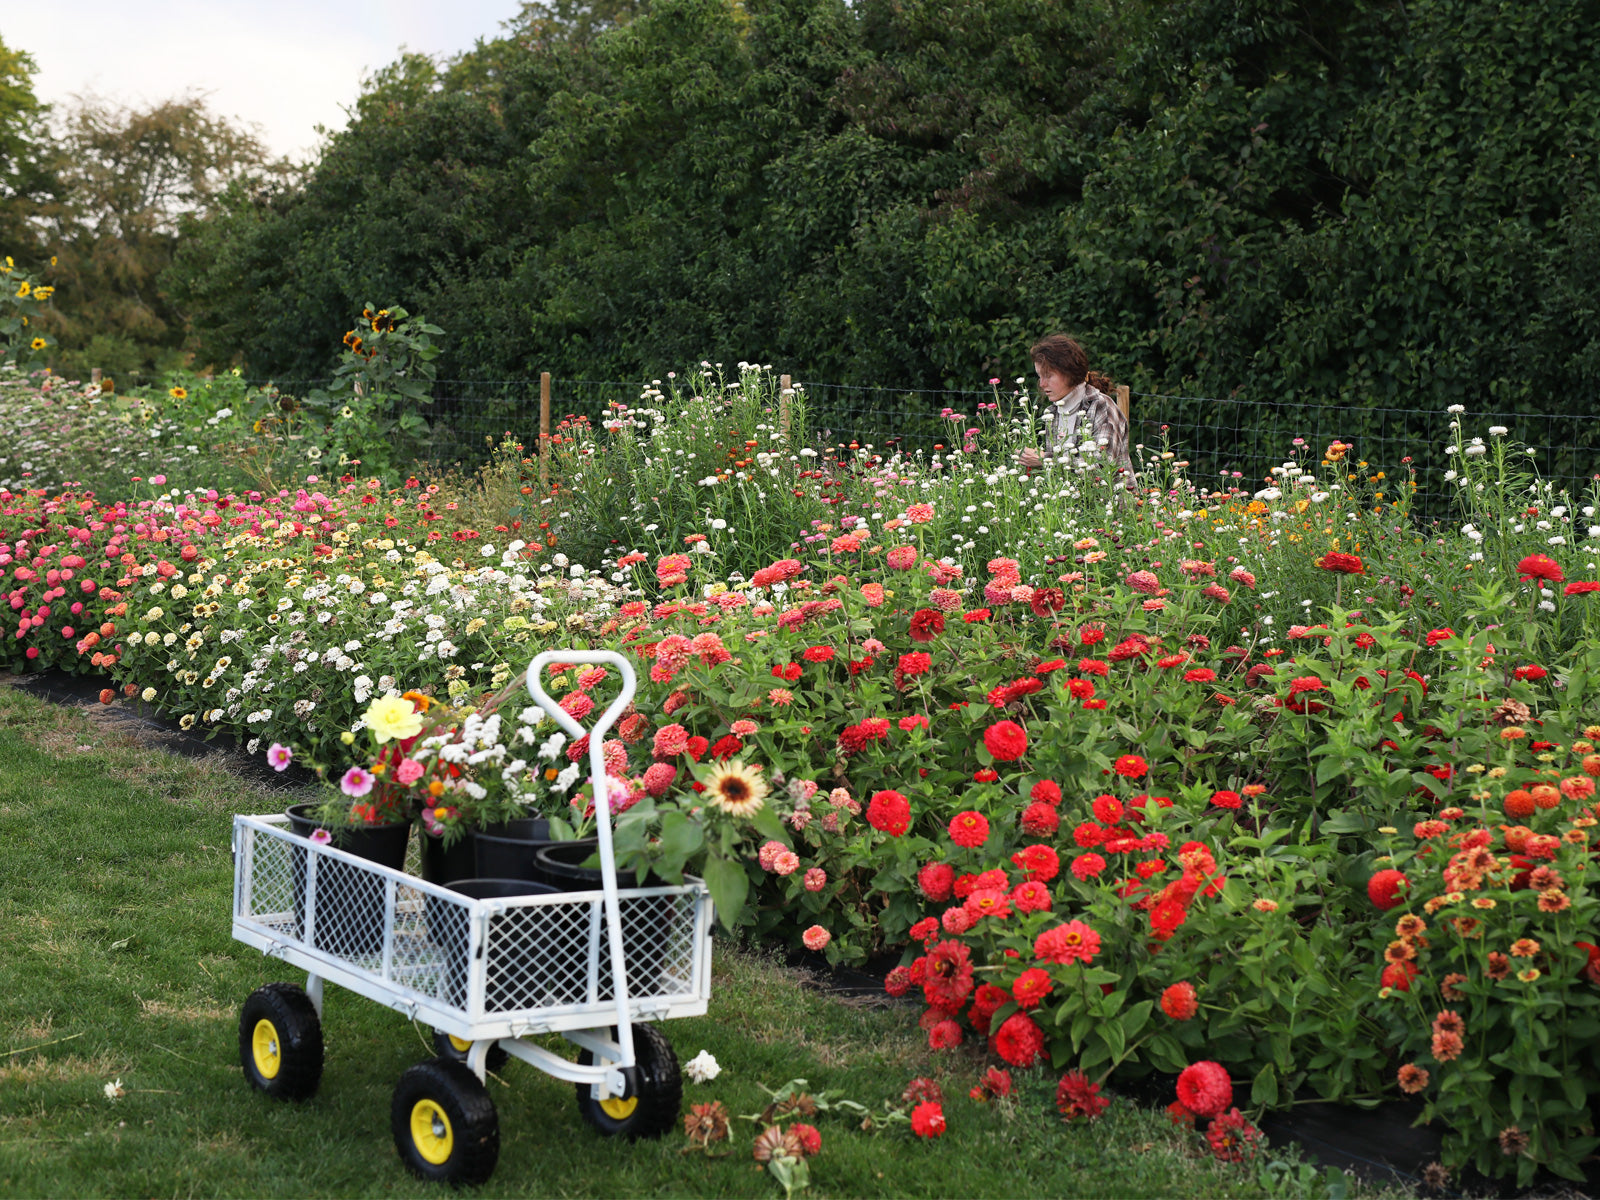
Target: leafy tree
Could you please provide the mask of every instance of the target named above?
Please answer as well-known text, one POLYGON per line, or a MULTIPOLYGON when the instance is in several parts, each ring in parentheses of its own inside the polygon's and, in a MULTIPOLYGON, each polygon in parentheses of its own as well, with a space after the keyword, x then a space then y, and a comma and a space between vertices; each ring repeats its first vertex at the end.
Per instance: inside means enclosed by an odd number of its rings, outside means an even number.
POLYGON ((0 38, 0 255, 9 254, 21 261, 43 258, 44 251, 35 219, 40 209, 50 203, 55 183, 51 175, 46 120, 49 109, 34 94, 31 78, 37 69, 31 57, 23 51, 10 49, 0 38))
POLYGON ((58 290, 48 324, 59 341, 57 369, 82 375, 92 366, 104 367, 123 378, 170 368, 184 361, 187 330, 183 314, 161 288, 158 279, 171 261, 186 223, 205 216, 232 182, 286 177, 287 165, 273 162, 255 135, 211 113, 202 98, 190 97, 136 110, 94 101, 81 101, 64 115, 55 144, 55 171, 59 184, 59 200, 42 214, 43 238, 58 261, 49 278, 58 290))

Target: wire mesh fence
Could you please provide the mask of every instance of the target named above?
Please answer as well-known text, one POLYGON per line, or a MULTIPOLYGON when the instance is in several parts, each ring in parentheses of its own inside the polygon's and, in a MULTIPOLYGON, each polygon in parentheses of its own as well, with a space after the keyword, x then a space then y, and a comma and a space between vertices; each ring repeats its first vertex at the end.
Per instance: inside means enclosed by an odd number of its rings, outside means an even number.
MULTIPOLYGON (((1452 502, 1444 478, 1453 437, 1449 415, 1436 410, 1133 392, 1130 405, 1130 442, 1151 452, 1169 447, 1189 463, 1189 476, 1202 486, 1219 487, 1223 478, 1258 488, 1266 486, 1271 469, 1297 456, 1296 437, 1304 441, 1298 457, 1315 465, 1327 444, 1337 439, 1354 446, 1348 461, 1364 461, 1402 487, 1415 467, 1418 486, 1412 510, 1425 521, 1449 516, 1452 502)), ((998 417, 1011 417, 1017 402, 1011 391, 847 386, 819 381, 796 382, 804 398, 810 440, 826 446, 871 445, 878 449, 926 453, 955 442, 984 405, 999 403, 998 417)), ((437 380, 429 410, 430 433, 424 453, 426 462, 474 467, 487 461, 491 447, 509 433, 532 452, 538 445, 541 382, 534 378, 506 380, 437 380)), ((1532 462, 1542 477, 1581 496, 1600 471, 1600 423, 1582 414, 1474 411, 1462 414, 1465 438, 1488 438, 1489 427, 1505 426, 1509 437, 1534 450, 1532 462)), ((599 422, 612 402, 638 404, 641 381, 551 379, 551 428, 572 416, 599 422)), ((324 381, 277 381, 279 391, 298 395, 324 381)))

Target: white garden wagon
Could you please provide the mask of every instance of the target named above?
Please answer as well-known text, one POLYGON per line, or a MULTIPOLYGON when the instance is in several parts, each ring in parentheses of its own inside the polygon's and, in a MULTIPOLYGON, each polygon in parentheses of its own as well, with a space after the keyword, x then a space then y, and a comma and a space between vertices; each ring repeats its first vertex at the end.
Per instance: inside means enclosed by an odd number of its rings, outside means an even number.
POLYGON ((233 937, 308 973, 306 986, 274 982, 257 989, 242 1006, 239 1037, 242 1064, 249 1082, 272 1097, 301 1100, 316 1093, 324 1066, 321 1019, 327 981, 433 1026, 439 1056, 405 1070, 392 1096, 391 1123, 397 1149, 406 1167, 424 1178, 460 1184, 484 1183, 493 1173, 499 1154, 498 1118, 485 1082, 486 1072, 511 1055, 576 1086, 579 1111, 602 1134, 632 1138, 659 1136, 675 1123, 682 1091, 676 1055, 652 1022, 706 1013, 709 1001, 712 904, 703 882, 691 878, 680 886, 618 888, 601 750, 604 736, 636 692, 633 667, 616 652, 571 650, 538 654, 526 673, 532 698, 574 739, 588 735, 602 885, 594 891, 474 899, 290 832, 284 815, 235 817, 233 937), (615 667, 622 680, 622 691, 587 732, 545 693, 538 675, 550 661, 615 667), (532 1039, 561 1034, 581 1051, 573 1062, 532 1039))

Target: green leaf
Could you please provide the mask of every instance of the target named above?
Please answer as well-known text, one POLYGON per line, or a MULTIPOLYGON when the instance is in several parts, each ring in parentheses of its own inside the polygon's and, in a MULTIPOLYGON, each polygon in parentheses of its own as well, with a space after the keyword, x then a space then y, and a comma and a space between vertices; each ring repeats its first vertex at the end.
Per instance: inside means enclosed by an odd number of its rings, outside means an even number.
POLYGON ((735 929, 743 913, 749 886, 748 876, 742 864, 715 856, 708 856, 703 867, 704 878, 714 903, 719 921, 731 932, 735 929))
POLYGON ((1276 1069, 1269 1063, 1262 1067, 1253 1080, 1250 1100, 1251 1106, 1271 1106, 1276 1104, 1278 1099, 1278 1085, 1276 1069))

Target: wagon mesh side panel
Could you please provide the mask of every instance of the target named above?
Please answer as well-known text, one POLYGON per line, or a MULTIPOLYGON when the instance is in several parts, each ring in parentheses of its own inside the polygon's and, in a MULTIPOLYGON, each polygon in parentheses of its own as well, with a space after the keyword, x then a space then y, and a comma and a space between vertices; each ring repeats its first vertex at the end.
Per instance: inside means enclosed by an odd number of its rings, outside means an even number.
MULTIPOLYGON (((518 907, 490 919, 488 931, 485 1012, 497 1013, 609 1001, 613 999, 607 923, 601 901, 518 907)), ((644 999, 693 993, 695 898, 690 894, 620 897, 629 999, 644 999)))

